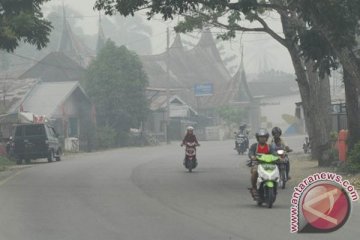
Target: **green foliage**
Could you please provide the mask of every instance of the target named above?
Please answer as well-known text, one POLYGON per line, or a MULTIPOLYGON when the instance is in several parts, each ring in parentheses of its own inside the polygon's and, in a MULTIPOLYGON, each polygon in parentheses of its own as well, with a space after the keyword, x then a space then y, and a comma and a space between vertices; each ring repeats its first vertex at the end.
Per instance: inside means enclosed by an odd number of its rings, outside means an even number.
POLYGON ((333 131, 331 132, 330 133, 330 139, 332 143, 335 143, 337 141, 338 137, 338 132, 334 131, 333 131))
POLYGON ((356 44, 356 37, 359 28, 360 12, 360 1, 356 0, 319 0, 315 1, 309 0, 299 0, 297 3, 297 9, 308 25, 310 27, 299 36, 301 47, 305 56, 316 61, 317 65, 315 67, 320 69, 321 74, 325 73, 330 73, 330 70, 338 68, 338 57, 335 50, 344 48, 353 49, 356 44))
POLYGON ((339 153, 337 149, 338 148, 332 147, 329 151, 329 161, 328 161, 329 163, 338 162, 339 160, 339 153))
POLYGON ((13 165, 14 165, 14 161, 12 161, 7 158, 3 156, 0 156, 0 172, 6 170, 7 167, 13 165))
POLYGON ((145 120, 148 112, 147 99, 146 100, 145 90, 148 84, 147 76, 143 69, 142 64, 136 54, 130 51, 125 46, 117 47, 112 41, 107 41, 104 47, 102 48, 97 57, 90 65, 87 70, 87 76, 84 82, 85 89, 97 108, 97 122, 99 127, 107 127, 115 131, 118 143, 122 145, 127 143, 124 140, 130 128, 138 128, 141 122, 145 120))
POLYGON ((96 135, 97 135, 97 147, 101 149, 105 149, 109 148, 114 147, 116 146, 117 136, 116 131, 110 127, 106 126, 101 126, 103 127, 98 127, 96 135))
POLYGON ((316 62, 315 68, 320 70, 321 76, 325 73, 330 73, 330 70, 338 68, 339 64, 333 47, 347 47, 351 50, 356 43, 356 34, 358 33, 360 16, 360 0, 301 0, 293 1, 279 0, 275 1, 263 0, 244 0, 234 1, 212 0, 206 1, 184 0, 165 1, 161 0, 153 0, 149 1, 141 0, 137 1, 123 0, 97 0, 94 7, 99 10, 105 10, 105 13, 111 15, 117 12, 125 16, 133 14, 141 9, 147 9, 147 14, 150 20, 156 14, 160 14, 165 20, 169 18, 171 19, 176 15, 186 15, 185 19, 179 23, 175 30, 179 32, 188 32, 197 29, 201 29, 208 24, 225 29, 227 31, 217 36, 224 40, 234 38, 237 31, 260 31, 267 32, 274 37, 274 33, 266 24, 265 18, 262 18, 263 14, 267 12, 275 11, 281 15, 288 25, 293 25, 296 29, 298 35, 296 39, 287 39, 287 42, 281 41, 282 37, 278 35, 275 39, 279 41, 283 44, 300 44, 302 54, 306 57, 316 62), (248 28, 244 27, 244 20, 252 21, 258 21, 263 28, 248 28), (302 22, 302 18, 307 24, 307 28, 303 27, 302 22), (325 37, 322 31, 327 31, 329 34, 325 37))
POLYGON ((228 124, 237 124, 237 125, 244 121, 246 118, 247 120, 247 111, 244 109, 238 107, 228 106, 224 106, 217 109, 217 112, 222 119, 228 124))
POLYGON ((360 142, 356 143, 358 144, 355 144, 352 150, 349 154, 347 160, 347 161, 343 169, 344 170, 350 173, 359 173, 360 171, 360 142))
POLYGON ((15 1, 9 0, 0 0, 0 49, 8 51, 12 51, 19 46, 20 42, 28 43, 35 46, 40 49, 45 47, 49 40, 49 35, 52 29, 50 22, 44 19, 41 10, 41 5, 49 0, 34 0, 30 1, 26 0, 19 0, 15 1))

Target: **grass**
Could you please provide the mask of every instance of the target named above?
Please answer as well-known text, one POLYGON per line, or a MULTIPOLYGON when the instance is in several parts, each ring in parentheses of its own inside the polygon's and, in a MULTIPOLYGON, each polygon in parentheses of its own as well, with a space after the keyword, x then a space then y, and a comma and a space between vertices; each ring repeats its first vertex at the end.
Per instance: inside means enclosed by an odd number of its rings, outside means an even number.
POLYGON ((15 162, 10 160, 7 158, 3 156, 0 156, 0 171, 4 171, 5 170, 10 166, 11 166, 15 164, 15 162))
POLYGON ((311 160, 309 156, 301 155, 292 155, 294 156, 290 156, 291 166, 290 174, 292 177, 291 182, 295 185, 297 184, 305 178, 310 175, 320 172, 333 172, 342 175, 344 179, 346 179, 350 181, 352 185, 358 189, 360 189, 360 173, 354 174, 345 173, 342 171, 337 167, 318 167, 318 162, 314 160, 311 160))

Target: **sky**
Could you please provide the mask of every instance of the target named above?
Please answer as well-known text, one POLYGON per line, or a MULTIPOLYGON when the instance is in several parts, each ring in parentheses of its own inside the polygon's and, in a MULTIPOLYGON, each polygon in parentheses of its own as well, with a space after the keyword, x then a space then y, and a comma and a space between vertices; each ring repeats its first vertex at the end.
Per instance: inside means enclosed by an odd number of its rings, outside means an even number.
MULTIPOLYGON (((239 33, 237 38, 223 43, 227 55, 237 55, 240 60, 240 46, 244 44, 244 60, 246 71, 249 73, 256 73, 260 71, 273 69, 283 71, 289 73, 294 73, 294 71, 289 54, 286 49, 268 35, 260 33, 239 33)), ((64 5, 73 9, 80 13, 83 17, 79 22, 85 33, 90 34, 96 34, 98 29, 98 13, 93 10, 93 6, 96 0, 52 0, 43 6, 43 9, 45 14, 51 10, 52 6, 64 5)), ((166 48, 166 28, 174 26, 177 21, 169 22, 164 22, 159 15, 154 20, 146 21, 153 29, 153 33, 151 39, 153 51, 153 54, 164 52, 166 48)), ((272 27, 273 26, 276 32, 281 33, 281 24, 278 16, 269 16, 271 15, 265 17, 272 27)), ((171 31, 171 41, 175 36, 175 32, 171 31)), ((219 33, 219 30, 214 30, 214 34, 219 33)), ((145 17, 145 13, 140 13, 141 16, 145 17)), ((182 37, 186 40, 186 35, 182 37)))

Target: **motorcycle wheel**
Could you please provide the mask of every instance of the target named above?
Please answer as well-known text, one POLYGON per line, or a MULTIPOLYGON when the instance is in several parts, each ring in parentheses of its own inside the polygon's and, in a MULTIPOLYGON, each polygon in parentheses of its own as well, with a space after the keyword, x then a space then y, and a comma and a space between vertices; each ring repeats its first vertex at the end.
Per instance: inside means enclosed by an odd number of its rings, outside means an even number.
POLYGON ((185 160, 184 165, 185 167, 188 171, 189 172, 191 173, 193 168, 192 164, 193 163, 189 161, 191 160, 185 160))
POLYGON ((266 191, 267 192, 266 196, 267 200, 266 198, 267 207, 269 208, 272 208, 275 196, 274 189, 275 188, 268 188, 267 186, 266 191))
POLYGON ((280 188, 285 189, 286 185, 287 178, 286 175, 286 169, 281 169, 280 172, 280 176, 279 187, 282 187, 280 188))
POLYGON ((258 206, 262 206, 262 205, 264 202, 264 197, 263 199, 264 193, 264 186, 260 186, 260 187, 257 191, 257 204, 258 206))

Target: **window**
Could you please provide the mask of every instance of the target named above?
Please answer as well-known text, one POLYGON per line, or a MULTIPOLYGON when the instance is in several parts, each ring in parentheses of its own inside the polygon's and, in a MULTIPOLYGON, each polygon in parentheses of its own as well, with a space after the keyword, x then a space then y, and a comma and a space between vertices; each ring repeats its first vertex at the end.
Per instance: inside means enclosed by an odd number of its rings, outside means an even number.
POLYGON ((68 132, 68 136, 71 137, 78 137, 79 132, 78 125, 78 119, 76 118, 69 118, 68 132))
POLYGON ((45 135, 45 132, 44 125, 29 125, 25 127, 25 135, 30 136, 38 136, 45 135))
POLYGON ((15 136, 19 137, 22 136, 23 126, 17 126, 16 129, 15 136))

